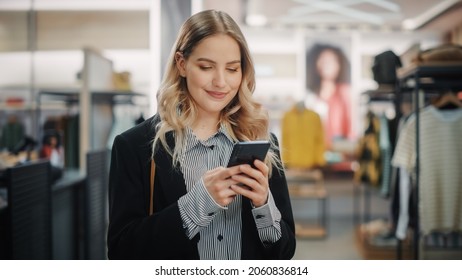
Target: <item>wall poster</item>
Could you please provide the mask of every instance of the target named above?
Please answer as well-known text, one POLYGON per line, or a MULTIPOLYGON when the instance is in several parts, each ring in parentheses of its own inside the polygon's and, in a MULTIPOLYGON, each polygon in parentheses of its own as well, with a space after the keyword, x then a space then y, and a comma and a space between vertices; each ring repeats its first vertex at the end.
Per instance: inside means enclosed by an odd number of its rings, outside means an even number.
POLYGON ((353 140, 353 122, 352 113, 355 109, 353 94, 351 84, 351 65, 350 61, 351 45, 351 41, 349 37, 344 37, 330 36, 331 40, 313 37, 307 37, 306 42, 306 87, 305 106, 313 110, 319 114, 322 119, 327 149, 332 149, 335 143, 341 141, 353 140))

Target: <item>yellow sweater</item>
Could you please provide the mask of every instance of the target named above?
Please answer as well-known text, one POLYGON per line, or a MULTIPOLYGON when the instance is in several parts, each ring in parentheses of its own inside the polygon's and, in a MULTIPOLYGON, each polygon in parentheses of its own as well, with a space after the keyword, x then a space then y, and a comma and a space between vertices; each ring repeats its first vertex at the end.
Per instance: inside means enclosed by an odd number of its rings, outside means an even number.
POLYGON ((292 109, 285 113, 282 119, 282 151, 281 149, 282 159, 286 167, 291 168, 310 168, 324 166, 326 162, 324 156, 325 148, 324 133, 320 116, 314 111, 307 109, 301 109, 301 110, 294 106, 292 109))

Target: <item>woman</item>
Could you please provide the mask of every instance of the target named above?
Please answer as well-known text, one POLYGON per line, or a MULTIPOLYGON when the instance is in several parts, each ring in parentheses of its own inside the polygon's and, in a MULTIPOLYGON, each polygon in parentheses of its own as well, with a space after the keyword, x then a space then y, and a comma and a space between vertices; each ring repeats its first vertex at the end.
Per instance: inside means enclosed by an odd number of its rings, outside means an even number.
POLYGON ((108 256, 112 259, 291 259, 295 250, 294 223, 286 180, 280 163, 277 140, 268 133, 268 116, 261 106, 252 99, 255 82, 253 63, 244 37, 236 23, 224 12, 209 10, 193 15, 183 25, 172 51, 158 95, 158 114, 115 138, 112 153, 109 191, 110 221, 108 235, 108 256), (265 161, 255 160, 253 169, 249 164, 225 168, 235 142, 268 138, 273 145, 265 161), (155 161, 154 215, 149 215, 149 187, 151 154, 155 161))
POLYGON ((307 85, 308 89, 317 95, 319 102, 317 102, 319 108, 314 108, 322 117, 325 124, 325 128, 327 145, 330 147, 333 141, 337 139, 347 139, 351 138, 351 134, 350 83, 350 68, 348 60, 340 48, 329 45, 315 44, 307 54, 307 85), (325 104, 326 110, 319 109, 325 104))

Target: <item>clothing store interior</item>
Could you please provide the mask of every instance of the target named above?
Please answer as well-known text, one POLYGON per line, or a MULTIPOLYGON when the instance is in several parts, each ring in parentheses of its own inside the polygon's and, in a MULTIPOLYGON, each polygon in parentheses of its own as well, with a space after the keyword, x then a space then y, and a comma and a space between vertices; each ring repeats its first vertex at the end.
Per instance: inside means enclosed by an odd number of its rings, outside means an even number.
POLYGON ((294 216, 297 246, 293 260, 419 260, 462 259, 462 147, 462 0, 192 0, 67 0, 0 0, 0 259, 107 259, 106 239, 108 223, 108 176, 112 144, 115 136, 155 114, 157 109, 156 95, 167 59, 181 24, 191 15, 202 10, 215 9, 227 12, 241 27, 251 51, 256 73, 256 88, 252 96, 268 110, 270 129, 278 138, 294 216))

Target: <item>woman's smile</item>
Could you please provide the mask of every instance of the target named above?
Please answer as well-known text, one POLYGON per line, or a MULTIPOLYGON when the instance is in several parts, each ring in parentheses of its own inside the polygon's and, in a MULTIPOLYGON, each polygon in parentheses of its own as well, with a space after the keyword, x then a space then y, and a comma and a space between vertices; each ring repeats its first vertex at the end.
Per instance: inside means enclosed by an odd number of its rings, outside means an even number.
POLYGON ((207 91, 206 89, 207 94, 213 98, 216 99, 224 99, 226 97, 227 93, 225 92, 211 91, 207 91))

